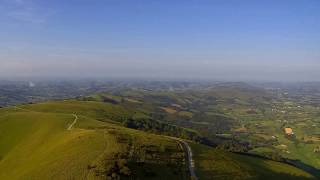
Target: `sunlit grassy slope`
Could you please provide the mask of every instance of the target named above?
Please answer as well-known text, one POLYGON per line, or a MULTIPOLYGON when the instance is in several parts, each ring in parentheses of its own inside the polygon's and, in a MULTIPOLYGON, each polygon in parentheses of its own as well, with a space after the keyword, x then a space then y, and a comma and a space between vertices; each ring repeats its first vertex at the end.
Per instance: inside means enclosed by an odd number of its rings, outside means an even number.
POLYGON ((67 113, 74 113, 80 115, 87 116, 85 117, 90 117, 96 120, 105 121, 111 120, 120 122, 124 119, 131 116, 134 112, 129 110, 125 108, 120 105, 117 105, 106 103, 91 101, 90 101, 65 100, 67 101, 53 101, 49 102, 30 105, 24 106, 20 106, 26 110, 39 111, 44 112, 67 113))
POLYGON ((314 177, 304 171, 287 164, 259 158, 249 156, 230 153, 218 150, 201 145, 196 144, 192 144, 192 148, 194 151, 194 156, 196 164, 196 173, 198 173, 200 179, 219 179, 223 180, 228 179, 233 180, 240 179, 271 179, 275 180, 290 179, 315 179, 314 177))
MULTIPOLYGON (((67 113, 76 112, 63 102, 60 103, 54 102, 52 107, 56 107, 55 112, 49 112, 50 103, 41 105, 28 106, 23 109, 4 109, 0 111, 0 179, 105 179, 107 175, 110 177, 123 176, 124 179, 129 173, 132 176, 150 177, 156 179, 160 177, 156 169, 161 169, 161 177, 170 178, 185 178, 185 171, 178 168, 185 169, 182 165, 183 159, 183 153, 178 144, 173 140, 163 137, 121 127, 117 125, 98 121, 86 116, 80 115, 78 121, 73 129, 68 132, 67 127, 74 121, 74 117, 67 113), (154 161, 148 157, 146 152, 155 157, 162 157, 163 160, 154 161), (61 106, 65 106, 64 111, 57 112, 61 106), (180 159, 180 161, 170 162, 171 158, 175 160, 180 159), (148 166, 146 169, 142 166, 148 166), (35 112, 36 108, 39 112, 35 112)), ((86 112, 86 105, 74 103, 78 114, 92 113, 90 111, 86 112)))
MULTIPOLYGON (((188 179, 184 163, 184 152, 176 141, 166 137, 126 128, 119 125, 122 119, 131 116, 133 112, 118 105, 108 104, 99 102, 79 101, 55 101, 51 102, 0 109, 0 179, 98 179, 115 178, 121 176, 121 179, 130 179, 128 175, 132 178, 139 179, 188 179), (69 125, 76 119, 72 114, 78 115, 78 121, 71 130, 67 130, 69 125)), ((281 163, 242 156, 215 150, 206 146, 192 144, 195 157, 197 173, 200 179, 258 179, 268 179, 277 177, 284 179, 302 177, 312 177, 303 171, 281 163)))

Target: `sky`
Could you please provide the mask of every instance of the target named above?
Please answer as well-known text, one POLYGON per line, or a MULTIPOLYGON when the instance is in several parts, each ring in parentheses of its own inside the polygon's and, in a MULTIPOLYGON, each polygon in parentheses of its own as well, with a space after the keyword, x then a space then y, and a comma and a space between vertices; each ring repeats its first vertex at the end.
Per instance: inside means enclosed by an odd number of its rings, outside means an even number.
POLYGON ((314 0, 160 0, 6 0, 0 0, 0 79, 29 78, 138 78, 153 79, 194 79, 239 81, 243 80, 272 81, 318 81, 320 76, 320 0, 314 0))

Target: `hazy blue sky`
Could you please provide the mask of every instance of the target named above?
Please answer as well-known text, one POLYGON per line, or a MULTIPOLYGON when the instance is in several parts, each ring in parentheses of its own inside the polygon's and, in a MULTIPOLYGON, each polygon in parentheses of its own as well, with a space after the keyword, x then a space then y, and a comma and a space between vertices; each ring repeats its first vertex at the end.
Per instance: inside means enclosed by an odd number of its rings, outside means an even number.
POLYGON ((0 78, 27 77, 125 77, 168 78, 188 78, 238 80, 317 80, 320 76, 320 0, 189 0, 48 0, 0 0, 0 78))

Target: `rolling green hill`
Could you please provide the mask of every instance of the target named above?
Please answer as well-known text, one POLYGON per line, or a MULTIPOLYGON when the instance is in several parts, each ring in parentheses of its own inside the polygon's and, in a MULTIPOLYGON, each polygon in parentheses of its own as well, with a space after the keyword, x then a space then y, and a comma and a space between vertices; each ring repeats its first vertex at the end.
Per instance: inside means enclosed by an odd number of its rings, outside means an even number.
MULTIPOLYGON (((109 179, 116 178, 127 179, 189 179, 185 159, 185 153, 177 141, 168 137, 131 129, 121 126, 122 120, 132 116, 136 112, 118 105, 99 102, 68 100, 70 101, 57 101, 0 109, 0 179, 109 179)), ((222 178, 233 179, 237 177, 243 179, 271 178, 280 177, 285 179, 294 178, 313 178, 308 173, 288 165, 276 162, 219 151, 209 147, 192 143, 196 165, 196 172, 200 179, 222 178)))

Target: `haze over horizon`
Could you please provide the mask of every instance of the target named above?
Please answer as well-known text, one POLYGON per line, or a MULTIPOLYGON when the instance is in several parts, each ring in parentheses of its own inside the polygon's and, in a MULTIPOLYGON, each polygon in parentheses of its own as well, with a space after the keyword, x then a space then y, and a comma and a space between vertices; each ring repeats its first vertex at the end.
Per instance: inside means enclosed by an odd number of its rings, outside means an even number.
POLYGON ((244 80, 279 81, 317 81, 320 74, 320 0, 285 0, 255 1, 251 0, 243 1, 230 0, 176 1, 157 1, 141 0, 137 1, 95 0, 91 1, 87 0, 70 1, 52 0, 45 1, 35 0, 0 0, 0 79, 23 78, 33 77, 42 78, 120 78, 187 79, 244 80))

